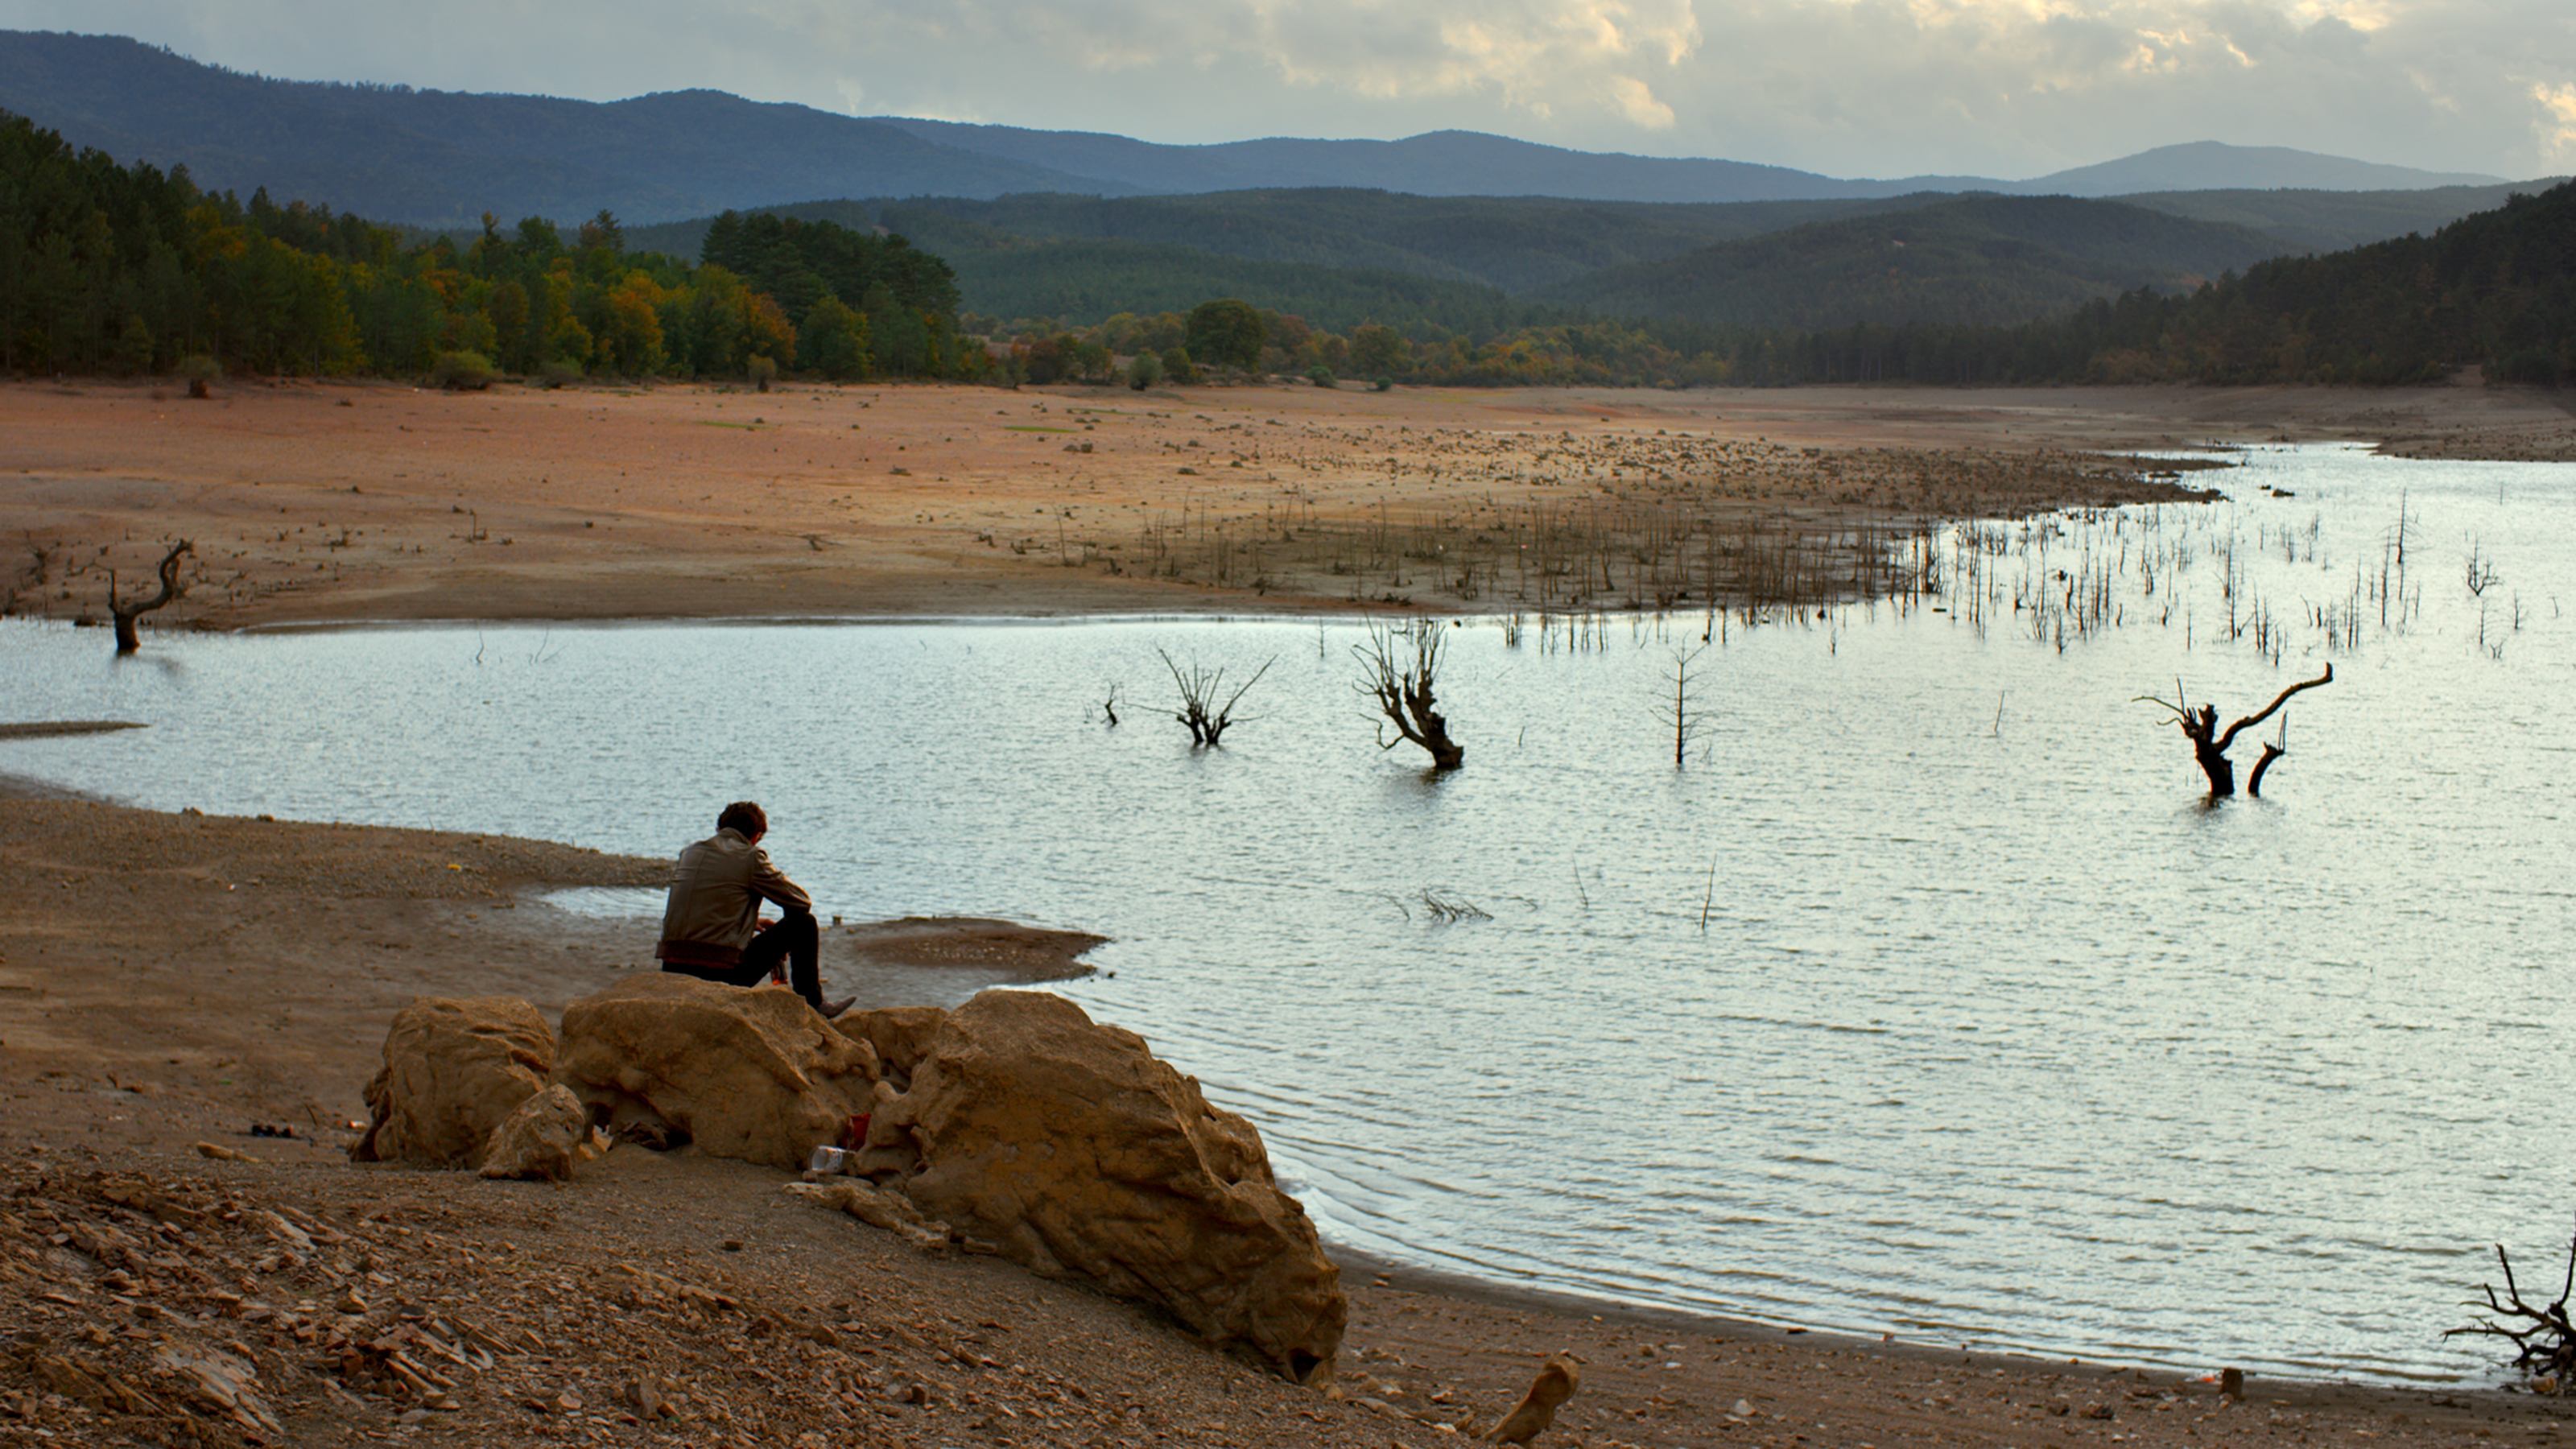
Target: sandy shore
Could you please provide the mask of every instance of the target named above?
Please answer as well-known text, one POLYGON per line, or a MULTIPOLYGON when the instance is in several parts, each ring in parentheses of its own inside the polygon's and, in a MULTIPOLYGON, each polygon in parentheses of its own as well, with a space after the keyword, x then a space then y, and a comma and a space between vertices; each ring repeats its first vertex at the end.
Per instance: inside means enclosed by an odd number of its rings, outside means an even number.
POLYGON ((695 385, 442 394, 385 384, 228 386, 204 403, 144 385, 0 385, 0 507, 11 523, 0 600, 10 612, 103 619, 111 569, 132 594, 173 539, 193 541, 186 596, 148 624, 226 628, 313 621, 1018 614, 1408 605, 1447 608, 1623 607, 1747 585, 1740 558, 1758 537, 1796 536, 1846 571, 1869 529, 1924 519, 2191 495, 2103 457, 2104 450, 2280 439, 2351 439, 2458 456, 2576 457, 2576 422, 2549 394, 2515 389, 1813 389, 1749 392, 1205 389, 788 388, 768 395, 695 385))
MULTIPOLYGON (((411 1433, 461 1443, 605 1440, 704 1443, 1062 1444, 1425 1445, 1459 1440, 1442 1426, 1472 1407, 1491 1423, 1548 1351, 1581 1355, 1586 1385, 1545 1445, 1933 1445, 2557 1442, 2562 1404, 2493 1392, 2408 1392, 2256 1379, 2240 1404, 2193 1376, 1845 1340, 1707 1318, 1634 1312, 1397 1269, 1341 1252, 1354 1309, 1336 1398, 1293 1388, 1197 1346, 1148 1314, 981 1259, 925 1259, 885 1235, 785 1200, 771 1171, 621 1148, 565 1189, 347 1164, 339 1153, 390 1014, 413 994, 520 994, 551 1010, 643 964, 635 925, 544 907, 531 890, 657 882, 663 864, 536 841, 135 811, 0 781, 0 1090, 8 1191, 0 1210, 1 1442, 126 1443, 145 1437, 146 1419, 46 1395, 62 1362, 104 1370, 211 1336, 254 1366, 284 1443, 343 1444, 411 1433), (489 1344, 446 1372, 448 1410, 384 1399, 313 1344, 366 1313, 370 1333, 412 1323, 489 1344), (267 1213, 300 1225, 325 1248, 290 1274, 267 1213), (633 1427, 640 1378, 683 1400, 682 1416, 633 1427), (102 1233, 151 1233, 157 1211, 176 1257, 99 1247, 102 1233), (292 1125, 295 1140, 251 1138, 251 1124, 292 1125)), ((834 932, 826 975, 884 1002, 1062 973, 1089 942, 990 922, 902 921, 834 932)))

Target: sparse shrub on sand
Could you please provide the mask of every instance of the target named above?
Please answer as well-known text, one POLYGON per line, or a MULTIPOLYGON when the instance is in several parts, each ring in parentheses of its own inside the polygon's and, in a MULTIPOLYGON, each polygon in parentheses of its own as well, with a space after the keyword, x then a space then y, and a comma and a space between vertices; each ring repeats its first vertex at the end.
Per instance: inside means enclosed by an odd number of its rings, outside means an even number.
POLYGON ((765 393, 770 391, 779 374, 779 367, 774 359, 765 355, 755 355, 748 359, 747 376, 759 392, 765 393))
POLYGON ((221 365, 213 357, 203 354, 191 354, 181 359, 177 367, 177 375, 187 382, 189 398, 201 399, 209 397, 211 384, 223 376, 221 365))
POLYGON ((440 352, 434 362, 428 377, 432 385, 445 390, 480 391, 488 388, 499 376, 490 360, 479 352, 459 350, 440 352))

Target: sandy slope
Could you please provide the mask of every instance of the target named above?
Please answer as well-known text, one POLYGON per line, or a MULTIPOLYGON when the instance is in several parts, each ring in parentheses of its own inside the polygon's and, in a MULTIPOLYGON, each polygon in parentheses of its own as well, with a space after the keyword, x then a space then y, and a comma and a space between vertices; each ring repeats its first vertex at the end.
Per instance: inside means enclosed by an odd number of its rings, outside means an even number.
POLYGON ((203 403, 145 385, 0 385, 0 602, 62 618, 102 614, 110 568, 135 589, 172 538, 196 543, 187 597, 151 622, 164 627, 358 619, 1053 613, 1389 601, 1510 608, 1503 579, 1465 589, 1405 560, 1472 544, 1517 561, 1509 533, 1539 515, 1613 529, 1655 513, 1769 528, 2180 495, 2101 465, 2093 450, 2229 439, 2355 438, 2438 452, 2569 455, 2576 423, 2544 393, 2464 387, 2363 392, 2310 389, 1804 390, 1736 392, 1204 389, 791 388, 767 395, 702 386, 436 394, 388 384, 228 386, 203 403))
MULTIPOLYGON (((167 1426, 183 1417, 220 1443, 244 1422, 211 1406, 182 1364, 249 1366, 268 1442, 323 1445, 414 1437, 454 1443, 1419 1445, 1460 1442, 1440 1424, 1504 1410, 1545 1352, 1579 1353, 1587 1381, 1549 1445, 2495 1444, 2559 1442, 2559 1404, 2493 1393, 2404 1393, 2258 1381, 2243 1404, 2187 1377, 1802 1336, 1717 1320, 1629 1313, 1343 1261, 1355 1308, 1336 1397, 1296 1388, 1196 1346, 1152 1315, 982 1259, 925 1259, 886 1235, 786 1200, 766 1169, 620 1148, 565 1189, 345 1163, 339 1152, 390 1012, 415 992, 508 991, 554 1008, 638 963, 638 930, 529 903, 527 886, 650 881, 661 865, 535 841, 143 812, 55 797, 0 788, 0 1331, 0 1444, 189 1442, 167 1426), (389 1365, 394 1353, 439 1375, 423 1392, 389 1365), (79 1400, 112 1377, 133 1392, 96 1409, 79 1400), (293 1124, 292 1142, 246 1136, 251 1123, 293 1124), (249 1158, 208 1161, 199 1142, 249 1158)), ((899 922, 835 937, 826 973, 881 998, 966 991, 985 980, 1061 970, 1062 952, 976 925, 954 950, 899 922)))

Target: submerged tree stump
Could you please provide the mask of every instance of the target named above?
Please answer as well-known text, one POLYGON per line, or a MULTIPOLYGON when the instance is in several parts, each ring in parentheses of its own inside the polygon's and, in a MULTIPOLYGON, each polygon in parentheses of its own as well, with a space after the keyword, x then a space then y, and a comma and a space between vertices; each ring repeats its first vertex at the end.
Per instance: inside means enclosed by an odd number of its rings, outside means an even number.
POLYGON ((1463 748, 1450 737, 1445 716, 1436 708, 1435 685, 1443 654, 1443 627, 1439 620, 1424 620, 1401 626, 1370 625, 1368 642, 1352 648, 1363 669, 1357 688, 1372 700, 1381 719, 1378 742, 1382 751, 1408 740, 1429 753, 1434 771, 1457 769, 1463 762, 1463 748), (1391 739, 1385 732, 1388 724, 1397 732, 1391 739))
MULTIPOLYGON (((2179 728, 2191 742, 2197 764, 2207 780, 2210 799, 2228 798, 2236 793, 2235 772, 2227 753, 2240 733, 2273 716, 2294 694, 2332 682, 2333 672, 2330 662, 2319 677, 2287 687, 2260 713, 2234 721, 2222 734, 2217 727, 2218 712, 2215 705, 2189 706, 2178 685, 2176 700, 2168 701, 2152 696, 2138 697, 2170 712, 2179 728)), ((2259 798, 2262 778, 2273 762, 2287 753, 2285 744, 2267 742, 2248 780, 2248 795, 2259 798)))
POLYGON ((181 592, 178 582, 179 560, 192 550, 190 542, 182 539, 165 554, 158 567, 159 589, 156 595, 130 603, 118 599, 116 575, 111 569, 109 576, 109 603, 113 617, 116 652, 120 655, 138 652, 140 646, 138 624, 139 616, 163 608, 181 592))

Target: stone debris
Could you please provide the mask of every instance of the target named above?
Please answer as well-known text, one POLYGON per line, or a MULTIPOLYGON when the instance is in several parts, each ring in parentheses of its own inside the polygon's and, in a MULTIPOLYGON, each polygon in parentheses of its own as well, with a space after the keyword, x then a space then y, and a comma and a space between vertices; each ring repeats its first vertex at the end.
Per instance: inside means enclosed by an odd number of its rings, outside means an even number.
MULTIPOLYGON (((544 1256, 522 1254, 507 1237, 557 1213, 553 1195, 509 1193, 465 1179, 402 1178, 344 1185, 354 1198, 325 1215, 275 1197, 276 1168, 222 1182, 18 1165, 0 1183, 0 1443, 197 1446, 351 1445, 440 1428, 466 1444, 565 1445, 634 1441, 723 1447, 838 1445, 914 1449, 955 1442, 1067 1445, 1328 1442, 1284 1434, 1210 1436, 1197 1427, 1214 1406, 1262 1376, 1148 1324, 1088 1383, 1078 1354, 1029 1358, 1004 1307, 1024 1292, 988 1282, 957 1305, 868 1278, 855 1248, 850 1261, 781 1262, 755 1283, 714 1282, 712 1254, 697 1267, 604 1257, 638 1245, 575 1231, 544 1256), (1186 1414, 1147 1389, 1185 1372, 1208 1381, 1186 1414)), ((825 1184, 900 1203, 900 1196, 851 1180, 825 1184)))
POLYGON ((813 1183, 786 1184, 786 1191, 824 1207, 834 1209, 896 1234, 926 1252, 949 1251, 956 1238, 948 1224, 927 1219, 907 1197, 860 1179, 839 1178, 813 1183))
POLYGON ((592 1141, 588 1110, 566 1087, 556 1083, 529 1098, 493 1129, 483 1154, 480 1176, 485 1178, 560 1181, 568 1178, 592 1141))

